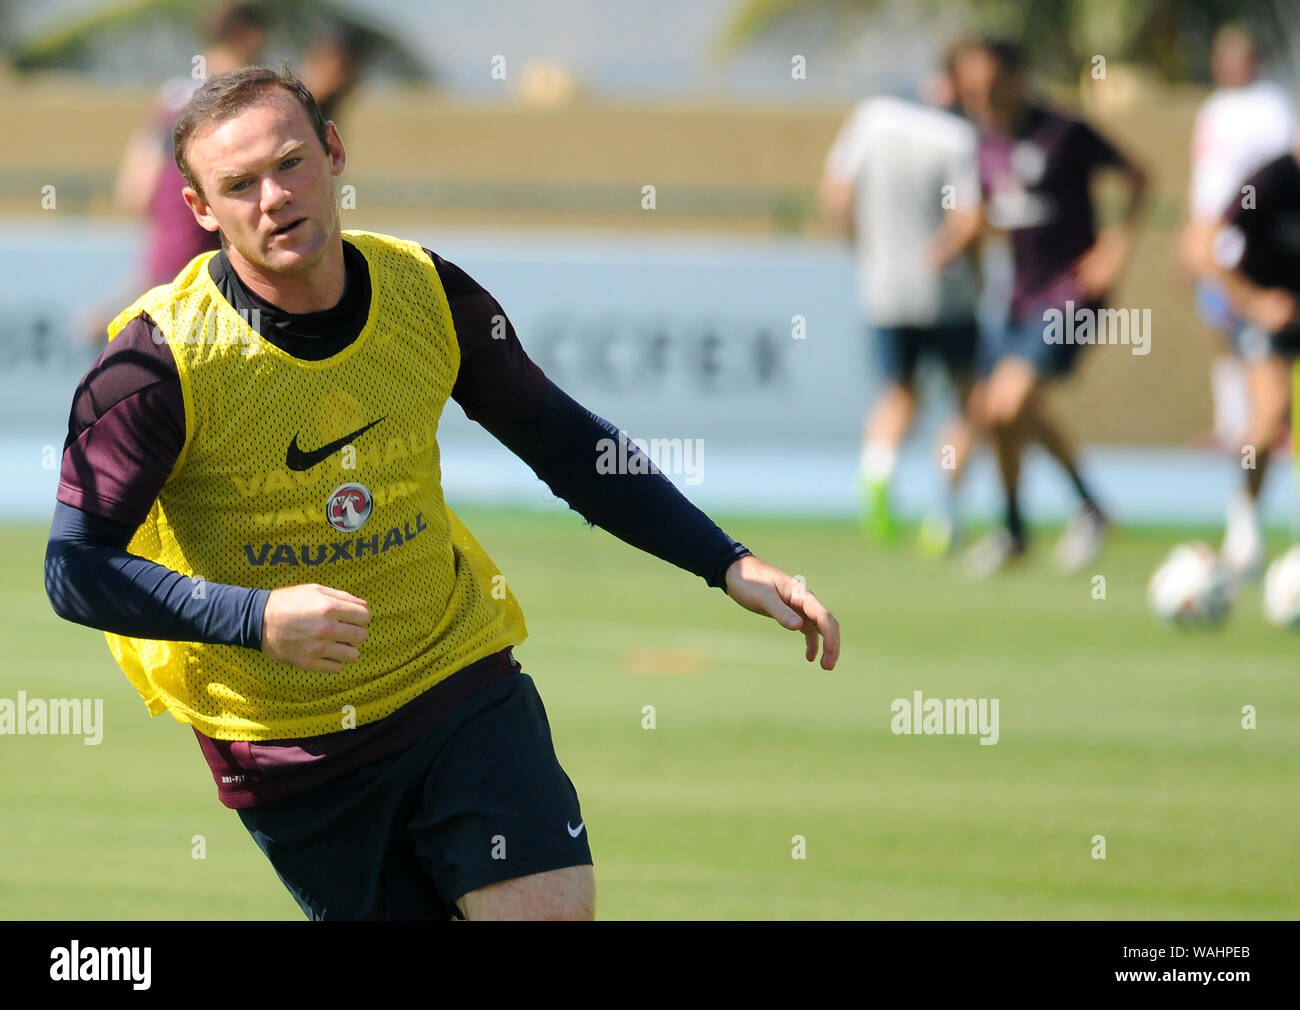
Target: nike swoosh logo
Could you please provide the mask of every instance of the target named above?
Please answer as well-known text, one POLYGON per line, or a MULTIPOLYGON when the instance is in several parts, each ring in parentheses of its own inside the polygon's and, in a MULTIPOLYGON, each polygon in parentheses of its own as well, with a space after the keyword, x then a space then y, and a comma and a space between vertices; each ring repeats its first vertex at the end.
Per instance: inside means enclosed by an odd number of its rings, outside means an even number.
POLYGON ((296 433, 288 448, 286 455, 286 466, 291 470, 300 472, 308 470, 326 459, 384 420, 384 416, 357 430, 316 449, 308 451, 302 449, 298 446, 296 433))
POLYGON ((566 823, 566 828, 572 838, 577 838, 584 828, 584 821, 581 819, 576 829, 570 826, 566 823))

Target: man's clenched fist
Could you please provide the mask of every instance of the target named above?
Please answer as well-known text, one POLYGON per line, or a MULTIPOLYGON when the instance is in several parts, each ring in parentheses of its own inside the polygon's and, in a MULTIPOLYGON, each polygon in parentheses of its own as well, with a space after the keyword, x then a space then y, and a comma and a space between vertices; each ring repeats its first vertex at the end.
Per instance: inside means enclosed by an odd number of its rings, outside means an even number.
POLYGON ((359 645, 366 641, 371 616, 366 601, 343 591, 315 584, 304 584, 272 590, 269 595, 264 612, 261 651, 276 660, 311 670, 338 673, 343 664, 359 658, 359 645))

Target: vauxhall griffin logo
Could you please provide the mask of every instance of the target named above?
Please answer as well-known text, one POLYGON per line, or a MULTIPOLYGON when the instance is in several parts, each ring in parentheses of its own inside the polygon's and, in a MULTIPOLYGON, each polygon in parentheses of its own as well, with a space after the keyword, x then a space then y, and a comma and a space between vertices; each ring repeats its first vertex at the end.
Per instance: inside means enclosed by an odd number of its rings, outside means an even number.
POLYGON ((304 450, 298 446, 296 433, 286 452, 286 465, 290 470, 301 472, 312 468, 352 442, 386 418, 382 417, 351 433, 313 450, 304 450))
POLYGON ((370 490, 362 484, 348 483, 340 486, 331 493, 326 505, 325 514, 330 525, 341 532, 350 533, 360 529, 369 518, 373 510, 373 496, 370 490))

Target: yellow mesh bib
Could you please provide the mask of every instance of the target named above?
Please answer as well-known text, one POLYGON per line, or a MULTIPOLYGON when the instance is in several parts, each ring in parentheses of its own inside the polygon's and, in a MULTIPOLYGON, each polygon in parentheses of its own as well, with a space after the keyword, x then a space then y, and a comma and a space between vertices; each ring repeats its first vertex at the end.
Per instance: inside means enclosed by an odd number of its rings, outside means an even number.
POLYGON ((231 646, 141 640, 106 634, 112 654, 155 716, 164 710, 217 740, 260 741, 314 736, 381 719, 468 663, 522 641, 528 633, 519 606, 493 562, 443 501, 436 430, 459 368, 459 349, 445 293, 435 267, 417 243, 350 230, 343 237, 361 251, 369 264, 372 291, 369 317, 359 337, 339 354, 321 361, 298 360, 257 335, 257 318, 246 320, 223 298, 207 271, 212 253, 194 259, 173 282, 150 290, 109 324, 110 339, 141 312, 148 312, 176 359, 184 398, 186 437, 181 456, 129 550, 192 578, 192 593, 200 598, 209 582, 266 589, 311 582, 340 589, 367 600, 373 618, 358 660, 336 673, 312 672, 274 661, 258 651, 231 646))

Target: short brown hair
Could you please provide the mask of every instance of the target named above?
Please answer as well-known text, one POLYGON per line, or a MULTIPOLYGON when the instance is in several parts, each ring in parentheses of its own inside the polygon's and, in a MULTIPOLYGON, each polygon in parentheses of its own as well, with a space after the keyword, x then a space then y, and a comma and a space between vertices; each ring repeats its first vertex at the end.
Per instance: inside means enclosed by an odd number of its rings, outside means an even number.
POLYGON ((228 119, 245 109, 261 103, 267 94, 278 89, 290 95, 303 107, 324 150, 328 151, 328 132, 327 123, 313 96, 286 63, 278 70, 258 66, 242 68, 213 76, 196 91, 181 111, 174 125, 172 134, 175 162, 187 185, 201 194, 202 189, 186 158, 186 146, 194 132, 202 126, 228 119))

